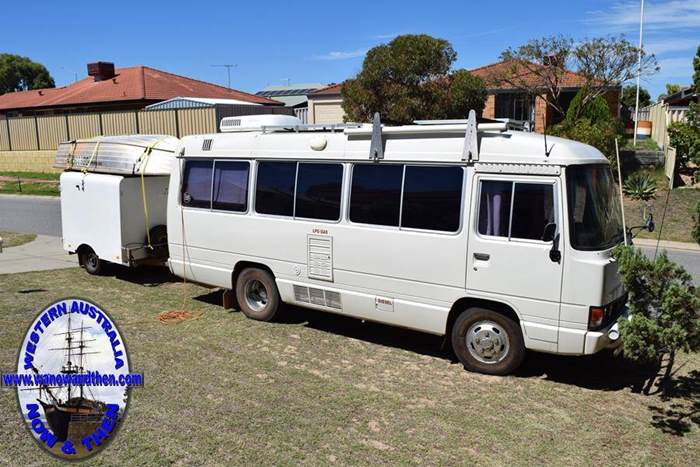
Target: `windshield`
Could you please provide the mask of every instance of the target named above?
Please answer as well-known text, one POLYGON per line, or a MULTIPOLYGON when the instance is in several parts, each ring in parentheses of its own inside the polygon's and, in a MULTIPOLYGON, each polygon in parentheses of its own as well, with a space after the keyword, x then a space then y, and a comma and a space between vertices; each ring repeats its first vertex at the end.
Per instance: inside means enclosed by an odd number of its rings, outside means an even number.
POLYGON ((608 165, 582 165, 567 167, 566 174, 570 231, 570 241, 573 248, 580 250, 601 250, 610 248, 623 240, 621 213, 619 198, 616 194, 612 176, 608 165))

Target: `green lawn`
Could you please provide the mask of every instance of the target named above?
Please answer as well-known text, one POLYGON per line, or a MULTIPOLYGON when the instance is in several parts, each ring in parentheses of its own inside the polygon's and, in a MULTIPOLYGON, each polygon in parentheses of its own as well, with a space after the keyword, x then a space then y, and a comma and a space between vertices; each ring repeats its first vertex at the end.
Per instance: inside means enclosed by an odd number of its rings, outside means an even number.
POLYGON ((51 172, 35 172, 13 171, 0 171, 0 177, 12 177, 16 178, 19 177, 23 179, 32 179, 49 180, 53 180, 58 181, 60 177, 61 173, 51 172))
POLYGON ((27 233, 20 233, 5 231, 0 231, 0 236, 3 240, 3 248, 6 248, 18 246, 28 243, 32 241, 36 238, 37 234, 27 233))
MULTIPOLYGON (((695 243, 692 237, 693 219, 696 205, 700 200, 700 189, 694 188, 674 188, 669 195, 668 184, 662 168, 647 172, 652 174, 656 181, 657 189, 656 198, 650 201, 647 212, 652 211, 656 225, 656 232, 650 233, 645 231, 638 234, 639 238, 657 239, 660 232, 661 239, 666 240, 695 243)), ((643 203, 625 197, 625 215, 628 225, 640 225, 644 223, 643 216, 643 203)))
POLYGON ((620 149, 628 150, 632 150, 636 149, 641 150, 657 151, 661 149, 660 148, 653 139, 649 138, 641 139, 637 139, 636 147, 632 138, 626 138, 623 143, 622 147, 620 149))
MULTIPOLYGON (((145 387, 134 390, 126 421, 114 442, 90 463, 105 465, 267 465, 318 464, 451 465, 459 464, 566 465, 698 465, 700 461, 700 354, 679 356, 678 386, 670 400, 640 393, 646 378, 644 371, 606 355, 578 359, 531 353, 517 376, 493 377, 465 372, 441 347, 438 337, 296 308, 289 310, 285 323, 258 323, 219 306, 221 294, 147 269, 137 273, 119 270, 116 276, 94 277, 76 269, 0 276, 0 369, 12 371, 23 334, 40 307, 57 298, 79 295, 97 301, 111 313, 128 345, 133 369, 145 373, 145 387), (200 319, 172 325, 161 324, 156 317, 160 312, 182 308, 183 287, 187 310, 204 313, 200 319)), ((14 391, 0 391, 0 407, 4 418, 0 426, 0 457, 18 465, 58 464, 37 450, 17 411, 14 391)))

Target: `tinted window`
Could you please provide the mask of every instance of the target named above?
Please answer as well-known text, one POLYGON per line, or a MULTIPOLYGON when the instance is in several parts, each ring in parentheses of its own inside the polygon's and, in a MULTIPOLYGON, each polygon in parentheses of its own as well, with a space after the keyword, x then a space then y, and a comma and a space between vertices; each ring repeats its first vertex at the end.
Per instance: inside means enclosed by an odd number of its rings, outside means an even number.
POLYGON ((350 204, 350 218, 352 222, 371 224, 395 226, 399 226, 399 217, 403 165, 378 165, 362 164, 354 166, 353 172, 350 204))
POLYGON ((295 217, 329 220, 338 220, 340 216, 340 207, 343 169, 341 164, 321 164, 299 163, 296 193, 296 200, 295 217))
POLYGON ((258 166, 257 179, 255 209, 258 213, 291 216, 293 215, 294 199, 294 192, 296 172, 296 162, 260 162, 258 166))
POLYGON ((183 206, 194 207, 210 207, 212 180, 212 171, 213 161, 209 160, 188 160, 185 165, 184 178, 182 184, 182 194, 181 201, 183 206))
POLYGON ((515 183, 511 232, 510 237, 524 239, 542 240, 545 226, 550 223, 554 223, 553 200, 553 186, 548 184, 515 183))
POLYGON ((494 181, 482 181, 481 186, 481 192, 478 230, 480 234, 485 235, 508 237, 511 199, 512 193, 512 182, 494 181))
POLYGON ((407 166, 405 174, 401 223, 401 227, 455 232, 459 229, 463 170, 461 167, 433 167, 407 166))
POLYGON ((249 168, 249 163, 240 161, 216 161, 214 168, 213 191, 213 201, 212 205, 214 209, 218 209, 234 211, 246 211, 247 207, 248 178, 249 168))

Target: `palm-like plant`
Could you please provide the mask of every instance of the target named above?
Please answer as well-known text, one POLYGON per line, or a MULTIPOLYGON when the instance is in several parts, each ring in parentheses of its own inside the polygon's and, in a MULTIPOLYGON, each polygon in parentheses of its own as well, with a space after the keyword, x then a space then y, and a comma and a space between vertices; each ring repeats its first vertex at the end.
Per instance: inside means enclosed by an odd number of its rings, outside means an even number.
POLYGON ((642 219, 646 219, 649 206, 649 201, 655 198, 657 189, 656 183, 650 174, 642 172, 637 172, 628 177, 623 184, 623 190, 625 194, 633 200, 637 200, 641 202, 642 219))
POLYGON ((631 174, 624 183, 623 190, 626 195, 633 199, 643 201, 647 201, 655 198, 657 189, 655 180, 647 173, 638 173, 631 174))

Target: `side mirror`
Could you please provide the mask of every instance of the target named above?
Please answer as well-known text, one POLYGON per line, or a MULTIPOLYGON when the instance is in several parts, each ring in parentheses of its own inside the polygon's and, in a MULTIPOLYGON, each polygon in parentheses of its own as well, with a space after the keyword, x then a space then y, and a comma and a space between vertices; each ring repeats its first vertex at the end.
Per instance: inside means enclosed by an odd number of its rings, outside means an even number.
POLYGON ((561 259, 561 252, 558 247, 559 243, 560 236, 558 232, 554 237, 552 241, 553 241, 552 247, 549 252, 549 257, 552 262, 560 263, 561 259))
POLYGON ((557 228, 557 225, 554 223, 548 223, 544 228, 542 238, 541 236, 542 241, 548 242, 554 240, 557 228))
POLYGON ((654 222, 652 213, 649 213, 646 220, 645 225, 646 229, 650 232, 654 232, 655 228, 655 224, 654 222))

